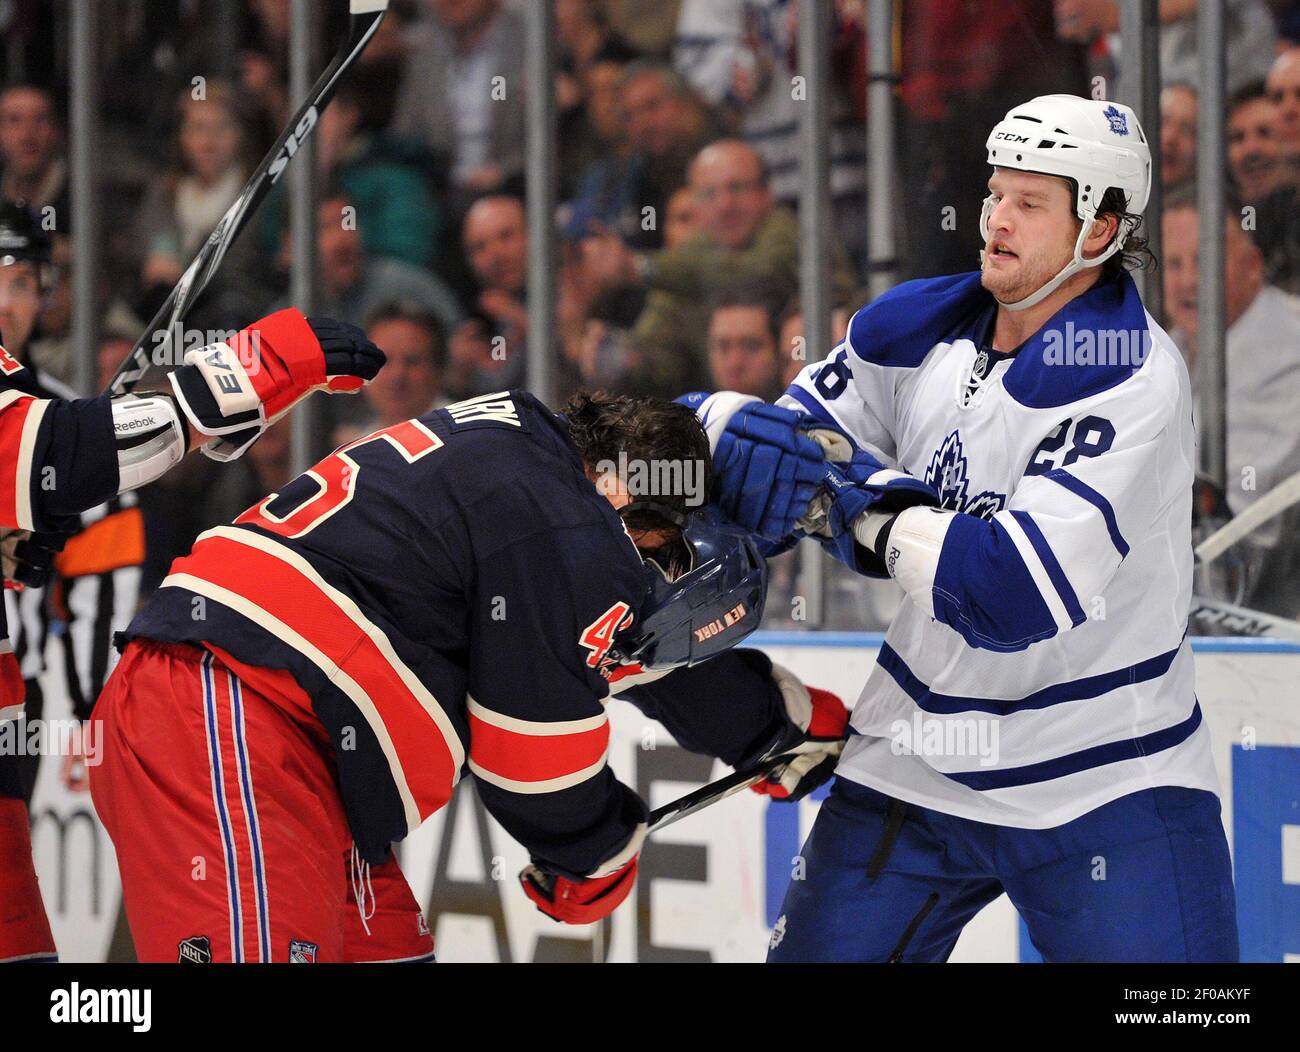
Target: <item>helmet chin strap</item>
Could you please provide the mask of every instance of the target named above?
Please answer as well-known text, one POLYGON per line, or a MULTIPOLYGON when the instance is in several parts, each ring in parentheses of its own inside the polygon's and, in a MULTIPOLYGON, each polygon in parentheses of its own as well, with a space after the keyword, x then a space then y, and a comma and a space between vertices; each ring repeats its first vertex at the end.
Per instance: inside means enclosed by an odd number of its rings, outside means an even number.
POLYGON ((1073 257, 1056 275, 1033 293, 1021 300, 1009 303, 998 299, 1000 305, 1013 312, 1018 312, 1032 307, 1041 302, 1062 285, 1068 278, 1084 269, 1095 267, 1102 263, 1121 247, 1119 237, 1115 239, 1105 252, 1093 259, 1085 259, 1082 255, 1083 244, 1086 239, 1089 223, 1085 221, 1076 240, 1073 257))
MULTIPOLYGON (((1059 288, 1068 278, 1082 270, 1099 266, 1121 249, 1130 232, 1130 227, 1122 221, 1111 244, 1097 257, 1087 260, 1083 255, 1083 246, 1095 214, 1081 217, 1083 221, 1074 248, 1073 257, 1055 276, 1034 292, 1019 301, 1007 302, 997 299, 999 305, 1013 312, 1018 312, 1037 305, 1059 288)), ((986 244, 989 238, 988 219, 992 211, 993 199, 991 195, 985 201, 981 216, 981 232, 986 244)), ((981 267, 987 253, 981 249, 981 267)))

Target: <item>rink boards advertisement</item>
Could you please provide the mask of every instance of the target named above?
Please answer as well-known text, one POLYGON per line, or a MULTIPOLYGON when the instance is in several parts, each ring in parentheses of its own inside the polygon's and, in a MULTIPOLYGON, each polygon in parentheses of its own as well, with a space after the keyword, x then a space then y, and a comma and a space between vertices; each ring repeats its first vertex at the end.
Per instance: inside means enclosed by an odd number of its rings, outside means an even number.
MULTIPOLYGON (((515 875, 528 862, 524 853, 486 814, 467 777, 451 803, 398 848, 403 868, 435 932, 440 961, 739 961, 762 961, 785 887, 797 869, 800 845, 811 826, 826 789, 800 804, 773 803, 746 790, 655 835, 641 857, 640 878, 631 898, 600 926, 564 927, 539 914, 520 892, 515 875)), ((1300 962, 1300 648, 1266 641, 1207 639, 1195 641, 1198 697, 1213 739, 1236 878, 1242 958, 1249 961, 1300 962)), ((88 795, 68 792, 59 780, 60 757, 44 757, 33 807, 36 864, 62 958, 69 961, 132 960, 111 844, 94 815, 88 795)), ((724 765, 683 751, 662 728, 622 701, 609 704, 612 729, 610 763, 654 808, 728 772, 724 765)), ((769 634, 756 637, 757 644, 808 682, 855 699, 876 657, 880 636, 836 633, 769 634)), ((953 961, 1034 961, 1038 957, 1005 895, 986 908, 966 929, 953 955, 953 961)), ((58 684, 49 683, 46 718, 61 718, 58 684)))

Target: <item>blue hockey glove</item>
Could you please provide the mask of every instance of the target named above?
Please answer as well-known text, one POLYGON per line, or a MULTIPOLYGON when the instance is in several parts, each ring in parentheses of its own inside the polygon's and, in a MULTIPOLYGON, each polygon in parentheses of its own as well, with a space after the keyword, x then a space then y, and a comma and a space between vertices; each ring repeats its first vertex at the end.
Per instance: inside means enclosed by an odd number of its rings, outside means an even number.
POLYGON ((719 507, 729 519, 771 541, 782 541, 793 532, 796 522, 806 511, 823 478, 826 465, 822 447, 804 432, 805 415, 730 392, 721 392, 703 399, 693 395, 679 400, 696 408, 712 444, 719 507))
POLYGON ((829 461, 824 472, 821 486, 806 515, 798 523, 800 530, 819 541, 830 555, 866 576, 888 576, 883 563, 870 548, 861 544, 863 530, 855 531, 855 525, 867 513, 880 520, 870 535, 879 537, 885 519, 913 505, 939 505, 938 495, 927 483, 903 472, 889 469, 870 453, 854 447, 841 435, 827 429, 817 429, 812 434, 826 450, 829 461))

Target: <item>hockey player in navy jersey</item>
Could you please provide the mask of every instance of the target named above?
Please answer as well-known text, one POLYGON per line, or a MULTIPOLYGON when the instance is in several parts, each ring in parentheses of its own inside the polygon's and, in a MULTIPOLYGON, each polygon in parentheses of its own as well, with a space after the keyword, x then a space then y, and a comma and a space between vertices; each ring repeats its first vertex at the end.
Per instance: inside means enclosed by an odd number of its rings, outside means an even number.
MULTIPOLYGON (((46 688, 64 697, 74 718, 84 721, 110 670, 113 633, 126 625, 138 606, 140 565, 144 557, 144 526, 134 493, 127 490, 69 520, 71 534, 35 544, 11 530, 1 546, 35 555, 53 564, 49 581, 42 588, 29 581, 23 588, 6 588, 4 595, 10 645, 24 678, 25 716, 30 725, 43 718, 46 688)), ((8 263, 0 267, 0 328, 7 353, 23 366, 31 395, 47 401, 74 399, 76 394, 33 362, 30 351, 37 337, 43 294, 49 282, 53 244, 33 213, 19 202, 0 202, 0 243, 8 263)), ((0 749, 0 785, 13 792, 16 777, 24 799, 30 803, 41 753, 37 750, 15 757, 0 749)), ((21 725, 14 728, 21 739, 27 728, 21 725)))
MULTIPOLYGON (((314 389, 355 390, 376 373, 384 357, 360 332, 323 318, 309 322, 295 311, 283 311, 245 329, 242 359, 216 379, 209 354, 194 352, 170 375, 172 391, 87 399, 52 398, 33 372, 0 346, 0 527, 6 587, 44 584, 65 532, 78 528, 78 515, 158 478, 193 448, 222 460, 242 452, 272 418, 314 389), (220 387, 220 397, 208 387, 210 379, 220 387)), ((55 960, 56 951, 33 868, 24 779, 11 722, 0 750, 0 961, 55 960)), ((41 259, 34 249, 35 219, 12 203, 0 212, 0 315, 12 327, 34 316, 42 295, 41 259)), ((0 610, 0 721, 18 721, 24 713, 24 681, 0 610)))
POLYGON ((724 505, 736 520, 772 539, 813 532, 833 554, 864 574, 892 577, 907 594, 856 707, 835 785, 805 845, 806 879, 791 883, 769 947, 772 961, 942 961, 975 913, 1005 891, 1045 960, 1226 961, 1238 957, 1232 876, 1207 731, 1196 699, 1187 627, 1193 561, 1190 534, 1194 455, 1189 379, 1177 349, 1144 308, 1129 272, 1145 246, 1135 235, 1151 189, 1151 154, 1134 112, 1118 104, 1056 94, 1013 108, 988 137, 989 191, 980 220, 985 245, 980 272, 905 283, 858 312, 829 360, 807 367, 775 407, 720 392, 699 408, 713 440, 724 505))
POLYGON ((803 750, 772 792, 797 796, 829 777, 848 717, 838 698, 806 687, 755 651, 724 652, 756 627, 762 608, 766 566, 747 534, 698 509, 709 490, 707 439, 689 409, 652 400, 580 395, 557 415, 525 392, 501 392, 447 406, 349 443, 236 519, 201 536, 130 627, 123 657, 93 712, 103 726, 103 763, 91 771, 91 792, 117 851, 127 916, 140 960, 381 961, 430 959, 433 938, 389 848, 444 805, 467 770, 486 808, 531 854, 522 889, 541 911, 560 921, 587 924, 607 915, 630 893, 646 828, 646 806, 606 765, 608 696, 619 691, 667 726, 682 744, 738 765, 779 750, 803 750), (649 494, 636 469, 655 465, 666 471, 649 494))

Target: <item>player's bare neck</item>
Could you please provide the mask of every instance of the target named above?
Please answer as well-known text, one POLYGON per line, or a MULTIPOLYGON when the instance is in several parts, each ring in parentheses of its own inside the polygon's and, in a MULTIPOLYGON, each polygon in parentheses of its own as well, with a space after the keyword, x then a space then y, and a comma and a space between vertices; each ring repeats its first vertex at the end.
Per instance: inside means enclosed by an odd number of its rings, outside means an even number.
POLYGON ((1095 284, 1100 275, 1097 269, 1091 268, 1074 275, 1040 303, 1021 311, 1013 311, 1000 304, 997 309, 992 341, 993 349, 1001 353, 1013 353, 1035 334, 1059 311, 1071 300, 1084 293, 1095 284))

